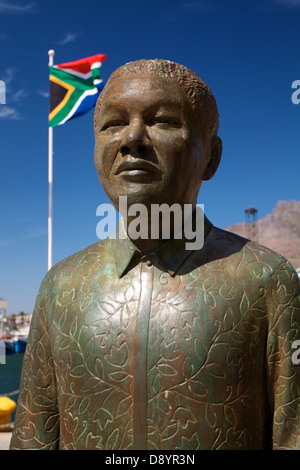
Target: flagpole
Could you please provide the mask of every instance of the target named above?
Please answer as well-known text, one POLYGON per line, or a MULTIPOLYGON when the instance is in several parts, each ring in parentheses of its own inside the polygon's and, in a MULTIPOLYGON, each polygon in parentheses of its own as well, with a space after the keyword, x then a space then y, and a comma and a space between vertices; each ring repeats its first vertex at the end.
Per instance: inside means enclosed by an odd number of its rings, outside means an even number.
MULTIPOLYGON (((53 189, 53 127, 49 125, 48 134, 48 271, 52 266, 52 229, 53 215, 52 211, 53 189)), ((51 49, 48 51, 49 61, 49 66, 53 66, 54 60, 55 51, 51 49)))

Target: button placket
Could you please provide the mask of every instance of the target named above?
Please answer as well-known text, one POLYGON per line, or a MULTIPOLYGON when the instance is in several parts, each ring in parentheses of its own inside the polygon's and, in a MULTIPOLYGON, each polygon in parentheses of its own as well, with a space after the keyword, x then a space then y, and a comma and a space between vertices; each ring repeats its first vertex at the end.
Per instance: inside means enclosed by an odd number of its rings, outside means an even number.
POLYGON ((150 258, 145 256, 141 259, 140 272, 140 293, 138 306, 137 310, 135 332, 134 337, 134 364, 133 409, 133 445, 135 450, 147 450, 147 412, 148 394, 147 385, 148 363, 149 324, 153 289, 153 273, 154 269, 150 258), (147 261, 150 261, 151 266, 148 266, 147 261))
POLYGON ((142 262, 145 263, 146 266, 150 268, 151 267, 153 266, 153 262, 150 256, 145 256, 142 258, 142 262))

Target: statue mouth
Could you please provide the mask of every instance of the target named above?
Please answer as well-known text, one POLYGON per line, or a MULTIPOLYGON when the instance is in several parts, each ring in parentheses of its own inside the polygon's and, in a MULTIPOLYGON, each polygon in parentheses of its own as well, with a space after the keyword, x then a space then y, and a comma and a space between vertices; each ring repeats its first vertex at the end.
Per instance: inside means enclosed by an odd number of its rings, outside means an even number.
POLYGON ((144 160, 136 160, 134 161, 125 161, 120 164, 114 174, 116 175, 134 177, 138 177, 142 176, 151 177, 159 176, 161 172, 154 164, 144 160))

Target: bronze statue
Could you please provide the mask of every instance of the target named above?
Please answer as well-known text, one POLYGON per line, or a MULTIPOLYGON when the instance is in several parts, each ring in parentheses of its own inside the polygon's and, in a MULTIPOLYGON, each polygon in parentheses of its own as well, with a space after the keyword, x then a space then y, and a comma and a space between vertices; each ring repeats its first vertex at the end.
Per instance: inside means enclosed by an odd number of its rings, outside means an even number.
MULTIPOLYGON (((288 261, 273 251, 213 226, 205 216, 203 248, 187 251, 185 238, 176 238, 173 231, 169 240, 147 238, 131 240, 126 235, 126 224, 119 227, 123 235, 117 239, 107 238, 58 263, 46 275, 38 295, 23 367, 20 392, 11 449, 187 450, 202 449, 300 449, 299 367, 292 362, 292 342, 299 338, 300 310, 298 277, 288 261)), ((195 73, 173 62, 160 60, 143 60, 127 64, 114 72, 99 98, 95 112, 95 164, 103 187, 117 209, 120 196, 127 196, 129 205, 139 202, 149 208, 153 204, 192 204, 194 209, 202 181, 212 178, 219 164, 222 148, 218 133, 218 109, 210 89, 195 73)))

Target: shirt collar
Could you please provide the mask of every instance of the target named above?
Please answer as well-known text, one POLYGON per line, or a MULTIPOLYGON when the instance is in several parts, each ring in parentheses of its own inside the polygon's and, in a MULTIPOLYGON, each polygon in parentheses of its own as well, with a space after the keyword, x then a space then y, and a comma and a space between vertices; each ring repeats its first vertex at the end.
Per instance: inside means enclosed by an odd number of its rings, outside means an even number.
MULTIPOLYGON (((123 218, 121 218, 115 235, 110 237, 110 241, 115 263, 119 278, 120 278, 127 272, 146 258, 156 259, 164 270, 174 277, 180 267, 193 252, 193 250, 186 250, 185 245, 192 240, 187 240, 183 234, 181 239, 173 238, 165 241, 157 248, 153 252, 145 254, 140 251, 128 237, 124 227, 123 218)), ((204 240, 213 227, 213 226, 204 214, 204 240)))

